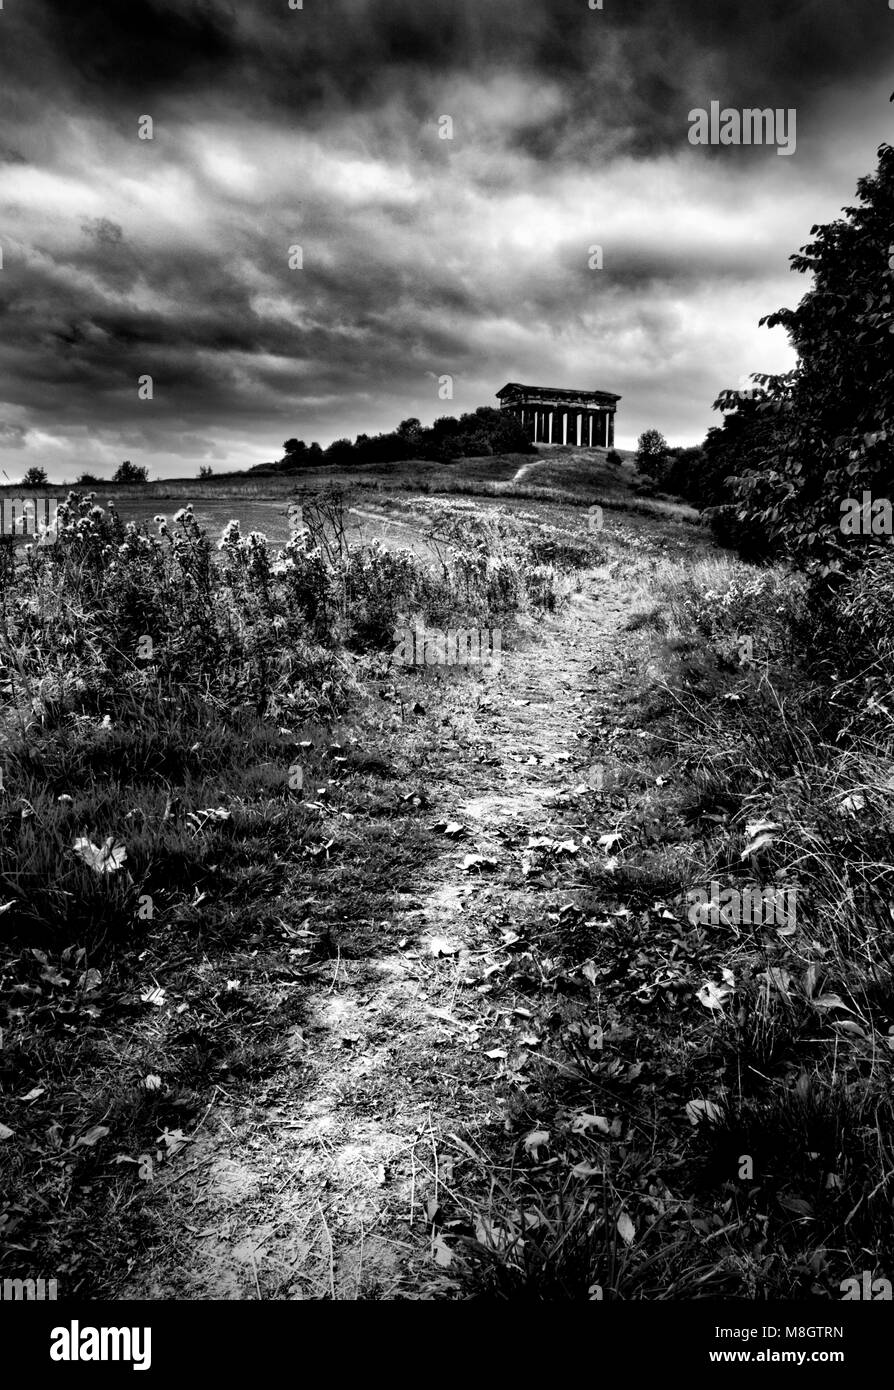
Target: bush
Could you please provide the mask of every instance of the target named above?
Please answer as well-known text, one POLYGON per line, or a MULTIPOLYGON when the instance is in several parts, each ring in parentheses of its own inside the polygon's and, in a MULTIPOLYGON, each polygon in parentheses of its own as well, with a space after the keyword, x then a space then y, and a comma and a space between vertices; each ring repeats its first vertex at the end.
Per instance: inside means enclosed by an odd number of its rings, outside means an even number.
POLYGON ((847 208, 843 218, 811 229, 813 240, 791 259, 794 269, 811 276, 811 285, 795 310, 783 309, 760 322, 786 328, 799 357, 796 370, 783 376, 755 376, 756 392, 743 398, 742 392, 724 392, 715 404, 725 415, 723 430, 708 443, 729 483, 729 494, 718 501, 736 506, 733 518, 753 541, 757 527, 765 533, 768 547, 783 548, 800 561, 816 558, 826 574, 863 563, 863 545, 844 543, 839 527, 842 501, 861 497, 863 489, 890 499, 894 490, 894 359, 890 350, 890 313, 886 310, 891 274, 891 228, 894 221, 894 147, 881 146, 877 173, 858 182, 858 206, 847 208))
POLYGON ((295 439, 285 441, 285 454, 278 464, 262 466, 265 471, 292 472, 321 461, 341 467, 397 461, 414 458, 447 463, 461 457, 477 457, 512 452, 531 453, 535 451, 519 421, 509 413, 490 407, 480 407, 474 412, 457 417, 441 416, 427 429, 414 417, 403 420, 395 432, 370 436, 360 433, 353 442, 347 438, 335 440, 322 454, 317 443, 306 447, 303 441, 295 439))
POLYGON ((133 464, 130 460, 125 460, 119 466, 113 476, 112 482, 119 484, 141 484, 148 482, 148 472, 146 467, 133 464))

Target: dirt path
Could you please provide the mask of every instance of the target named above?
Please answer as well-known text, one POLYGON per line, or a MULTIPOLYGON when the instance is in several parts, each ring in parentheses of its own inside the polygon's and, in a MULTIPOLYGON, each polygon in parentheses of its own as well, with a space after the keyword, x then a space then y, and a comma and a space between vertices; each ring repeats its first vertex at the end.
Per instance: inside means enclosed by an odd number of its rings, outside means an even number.
POLYGON ((243 1106, 219 1087, 181 1175, 166 1195, 172 1242, 147 1273, 136 1264, 126 1298, 450 1298, 452 1290, 450 1240, 432 1236, 428 1216, 451 1180, 451 1133, 473 1136, 479 1127, 502 1121, 509 1076, 538 1044, 521 1012, 490 1004, 488 979, 508 963, 514 920, 550 905, 551 865, 570 864, 585 829, 580 811, 589 745, 577 736, 624 694, 623 621, 633 600, 605 583, 589 575, 561 618, 537 621, 518 650, 509 653, 476 702, 463 695, 465 722, 462 743, 444 737, 438 785, 432 786, 433 823, 456 822, 462 833, 433 833, 434 852, 414 893, 402 897, 398 950, 364 959, 322 961, 313 970, 304 1023, 289 1039, 286 1066, 243 1106), (467 855, 479 855, 492 864, 463 865, 467 855), (547 849, 528 846, 536 836, 547 839, 547 849))

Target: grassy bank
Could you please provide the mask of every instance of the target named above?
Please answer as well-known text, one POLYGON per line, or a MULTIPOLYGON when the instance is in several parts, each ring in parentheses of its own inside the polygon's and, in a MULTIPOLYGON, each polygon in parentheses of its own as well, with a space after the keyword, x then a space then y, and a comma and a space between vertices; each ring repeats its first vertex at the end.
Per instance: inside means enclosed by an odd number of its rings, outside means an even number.
POLYGON ((115 512, 74 496, 61 513, 57 543, 22 554, 0 594, 3 794, 0 845, 0 1096, 3 1270, 29 1268, 93 1296, 120 1283, 163 1219, 166 1186, 179 1180, 215 1096, 260 1087, 276 1071, 291 1032, 301 1021, 305 972, 321 959, 349 954, 389 917, 394 893, 424 856, 426 792, 401 746, 400 730, 411 709, 379 694, 394 685, 394 631, 417 627, 502 629, 508 648, 517 616, 555 608, 594 542, 561 548, 545 529, 481 514, 428 513, 437 563, 348 539, 342 497, 329 492, 303 507, 304 527, 275 558, 261 540, 230 525, 218 542, 206 536, 189 509, 152 529, 121 521, 115 512), (385 735, 381 708, 397 726, 385 735))
MULTIPOLYGON (((566 874, 566 890, 500 989, 524 1002, 549 1044, 510 1099, 510 1133, 479 1134, 463 1158, 461 1216, 467 1220, 472 1296, 548 1299, 837 1298, 864 1269, 885 1276, 894 1244, 891 1081, 894 1064, 894 986, 891 933, 894 773, 887 708, 871 717, 838 687, 855 662, 835 669, 818 656, 830 650, 835 601, 820 614, 806 583, 791 573, 718 559, 660 563, 626 634, 597 657, 597 671, 610 670, 623 649, 631 696, 592 729, 592 757, 604 774, 588 827, 604 848, 601 862, 566 874), (754 893, 789 895, 785 915, 754 906, 754 893), (712 883, 721 906, 710 907, 712 883)), ((880 680, 878 654, 865 668, 880 680)), ((628 567, 628 582, 641 583, 644 575, 628 567)))

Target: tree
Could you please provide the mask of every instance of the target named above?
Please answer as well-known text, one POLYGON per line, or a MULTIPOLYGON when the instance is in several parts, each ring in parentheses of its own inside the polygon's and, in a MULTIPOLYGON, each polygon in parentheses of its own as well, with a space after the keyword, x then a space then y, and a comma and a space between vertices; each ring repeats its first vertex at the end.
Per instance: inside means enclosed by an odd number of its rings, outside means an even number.
POLYGON ((636 458, 637 467, 640 472, 649 476, 659 483, 662 479, 669 450, 668 442, 661 432, 656 429, 648 429, 639 436, 636 458))
POLYGON ((333 441, 325 451, 326 462, 341 465, 346 465, 352 462, 355 456, 355 446, 349 438, 341 438, 333 441))
POLYGON ((98 477, 88 472, 83 472, 78 478, 76 482, 76 486, 93 486, 98 485, 101 481, 98 477))
POLYGON ((198 474, 199 479, 207 479, 214 476, 212 467, 206 465, 201 465, 198 474))
POLYGON ((32 466, 26 472, 22 480, 21 486, 28 489, 44 487, 48 484, 48 478, 45 470, 38 466, 32 466))
POLYGON ((876 173, 857 182, 858 206, 844 208, 844 217, 810 230, 814 239, 790 259, 795 271, 812 275, 813 283, 795 309, 781 309, 760 323, 785 328, 799 357, 796 369, 783 377, 756 377, 762 388, 752 402, 725 392, 715 405, 726 413, 723 429, 732 444, 735 431, 736 471, 729 482, 738 523, 763 532, 770 545, 788 550, 794 557, 820 559, 824 573, 858 563, 865 549, 859 542, 845 544, 840 528, 842 505, 848 498, 861 500, 864 489, 881 498, 894 496, 894 355, 891 336, 894 319, 894 148, 883 144, 876 173))
POLYGON ((148 472, 146 467, 133 464, 130 460, 126 460, 121 463, 113 476, 112 482, 120 484, 141 484, 148 482, 148 472))

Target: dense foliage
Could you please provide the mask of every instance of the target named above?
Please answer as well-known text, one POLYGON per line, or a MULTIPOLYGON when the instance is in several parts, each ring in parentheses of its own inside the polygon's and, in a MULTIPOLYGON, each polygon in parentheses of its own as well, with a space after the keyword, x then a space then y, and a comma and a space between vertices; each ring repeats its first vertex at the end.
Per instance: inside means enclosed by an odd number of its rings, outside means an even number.
POLYGON ((894 483, 894 361, 891 336, 894 331, 894 148, 881 146, 877 173, 858 181, 858 205, 844 209, 844 217, 810 230, 813 240, 791 259, 794 269, 813 276, 813 284, 795 309, 781 309, 761 322, 786 329, 799 356, 795 371, 781 376, 755 375, 753 391, 724 392, 715 404, 724 414, 723 427, 709 433, 704 461, 687 486, 702 493, 701 504, 721 507, 714 520, 721 537, 752 553, 782 553, 819 560, 824 575, 863 559, 873 536, 871 524, 860 525, 856 535, 843 534, 841 522, 848 498, 862 503, 864 490, 874 499, 890 497, 894 483))
POLYGON ((412 459, 448 462, 459 457, 479 457, 505 453, 534 453, 522 426, 513 416, 491 407, 480 407, 473 413, 466 413, 459 417, 445 416, 436 419, 430 427, 423 427, 416 417, 403 420, 395 431, 372 436, 360 433, 353 442, 346 438, 336 440, 324 450, 315 442, 308 445, 302 440, 292 438, 284 442, 284 457, 275 465, 264 465, 254 471, 294 472, 325 463, 344 467, 412 459))

